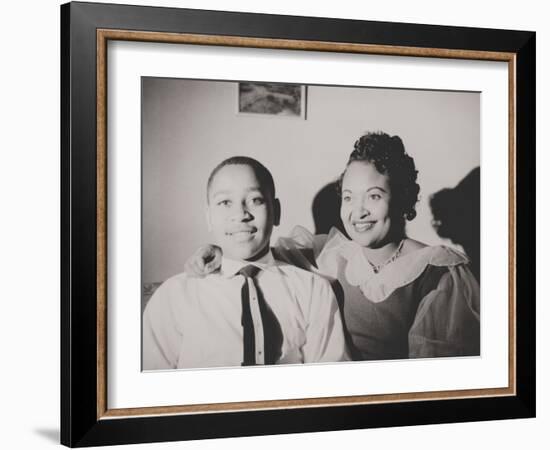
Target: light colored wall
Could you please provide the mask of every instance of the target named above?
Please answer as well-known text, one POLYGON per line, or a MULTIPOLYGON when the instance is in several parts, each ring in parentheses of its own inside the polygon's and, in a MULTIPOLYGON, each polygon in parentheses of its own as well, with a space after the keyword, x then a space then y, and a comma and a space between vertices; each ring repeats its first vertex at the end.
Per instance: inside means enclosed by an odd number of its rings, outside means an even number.
POLYGON ((408 232, 410 236, 430 244, 442 242, 430 225, 431 215, 428 204, 429 195, 445 187, 453 187, 472 169, 479 165, 479 93, 466 93, 308 86, 307 120, 242 116, 236 115, 236 83, 148 78, 143 83, 143 282, 161 281, 174 274, 182 271, 184 262, 194 249, 210 240, 205 225, 205 183, 212 168, 228 156, 245 155, 258 159, 272 171, 283 210, 282 220, 273 237, 285 235, 298 223, 313 231, 311 204, 316 193, 340 174, 357 138, 367 130, 381 130, 401 137, 409 154, 414 157, 418 169, 421 198, 417 208, 418 217, 409 223, 408 232))

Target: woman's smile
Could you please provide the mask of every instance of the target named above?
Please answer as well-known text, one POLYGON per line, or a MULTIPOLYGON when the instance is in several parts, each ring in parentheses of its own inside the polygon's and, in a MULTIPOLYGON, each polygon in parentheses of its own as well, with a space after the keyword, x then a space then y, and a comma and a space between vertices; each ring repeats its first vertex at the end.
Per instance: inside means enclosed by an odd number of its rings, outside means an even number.
POLYGON ((353 221, 352 223, 354 228, 356 232, 360 233, 368 231, 372 229, 376 223, 376 221, 368 220, 370 221, 353 221))
POLYGON ((390 208, 391 194, 388 176, 377 171, 373 164, 363 161, 350 163, 345 171, 342 182, 342 192, 341 219, 350 238, 363 247, 377 248, 385 243, 391 228, 391 222, 390 208))

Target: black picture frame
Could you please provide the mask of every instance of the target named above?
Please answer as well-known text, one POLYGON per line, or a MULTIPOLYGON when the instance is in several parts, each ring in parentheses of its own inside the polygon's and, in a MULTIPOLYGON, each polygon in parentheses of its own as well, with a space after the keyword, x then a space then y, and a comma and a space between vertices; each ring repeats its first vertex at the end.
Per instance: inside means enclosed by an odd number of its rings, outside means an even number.
POLYGON ((321 431, 535 417, 535 100, 535 56, 536 36, 533 32, 257 14, 75 2, 61 6, 61 330, 61 444, 73 447, 321 431), (513 54, 515 111, 512 132, 515 166, 510 179, 515 188, 514 244, 515 305, 515 362, 510 375, 515 379, 515 392, 509 395, 397 402, 265 409, 116 418, 105 416, 99 407, 101 391, 98 387, 102 368, 98 366, 99 350, 104 338, 98 331, 98 319, 105 312, 98 307, 98 280, 101 263, 98 251, 98 146, 98 85, 97 70, 98 34, 99 30, 129 30, 159 33, 185 33, 201 35, 356 44, 417 49, 422 55, 422 50, 475 51, 513 54))

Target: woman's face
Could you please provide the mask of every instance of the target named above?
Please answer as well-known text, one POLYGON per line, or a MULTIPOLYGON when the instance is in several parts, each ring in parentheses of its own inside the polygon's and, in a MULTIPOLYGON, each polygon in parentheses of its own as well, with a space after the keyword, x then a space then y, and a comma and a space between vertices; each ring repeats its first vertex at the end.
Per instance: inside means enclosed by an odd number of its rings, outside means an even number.
POLYGON ((341 218, 348 234, 352 240, 365 247, 376 248, 386 244, 386 239, 391 228, 390 209, 391 194, 388 176, 378 172, 372 163, 360 161, 354 161, 346 168, 342 182, 341 218))

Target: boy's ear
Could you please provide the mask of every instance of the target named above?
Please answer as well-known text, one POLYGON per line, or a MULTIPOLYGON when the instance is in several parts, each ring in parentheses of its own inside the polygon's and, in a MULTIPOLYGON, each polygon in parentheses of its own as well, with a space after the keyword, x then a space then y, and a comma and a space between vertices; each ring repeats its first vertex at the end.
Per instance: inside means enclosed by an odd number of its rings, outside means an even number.
POLYGON ((275 198, 273 203, 274 213, 274 226, 279 226, 280 222, 281 214, 281 206, 278 198, 275 198))
POLYGON ((205 214, 207 226, 208 233, 212 231, 211 217, 210 214, 210 209, 208 203, 205 208, 205 214))

